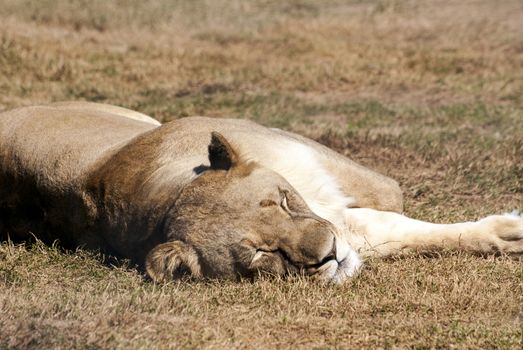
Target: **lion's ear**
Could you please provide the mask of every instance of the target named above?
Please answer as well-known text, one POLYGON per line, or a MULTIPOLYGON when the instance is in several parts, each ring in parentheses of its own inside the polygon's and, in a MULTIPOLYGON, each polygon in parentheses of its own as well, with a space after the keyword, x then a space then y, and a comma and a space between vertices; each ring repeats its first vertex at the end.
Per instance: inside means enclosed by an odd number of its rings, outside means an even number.
POLYGON ((239 160, 238 154, 236 152, 231 146, 224 136, 217 132, 211 132, 211 142, 208 147, 209 158, 211 169, 215 169, 228 170, 238 164, 239 160))
POLYGON ((160 244, 151 250, 147 256, 145 264, 148 275, 156 282, 167 282, 185 275, 190 275, 194 277, 200 277, 202 276, 197 254, 189 245, 180 241, 172 241, 160 244))

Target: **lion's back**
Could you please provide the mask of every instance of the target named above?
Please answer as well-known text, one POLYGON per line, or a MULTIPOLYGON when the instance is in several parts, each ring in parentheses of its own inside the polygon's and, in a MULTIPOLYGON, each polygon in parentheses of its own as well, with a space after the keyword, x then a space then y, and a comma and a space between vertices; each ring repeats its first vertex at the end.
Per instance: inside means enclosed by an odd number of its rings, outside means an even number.
MULTIPOLYGON (((40 239, 47 240, 43 233, 62 230, 53 230, 53 222, 70 222, 63 227, 72 227, 73 222, 86 222, 81 184, 89 169, 99 161, 134 137, 157 126, 101 112, 86 110, 70 110, 46 106, 33 106, 20 108, 0 114, 0 237, 5 239, 5 232, 13 239, 26 239, 28 232, 41 233, 40 239)), ((58 236, 50 234, 48 241, 58 238, 63 242, 79 242, 72 234, 64 234, 58 236)))
POLYGON ((5 172, 16 172, 20 175, 29 176, 47 181, 49 185, 54 184, 58 186, 64 183, 70 183, 81 177, 88 167, 100 158, 104 153, 125 143, 137 135, 151 129, 155 126, 124 118, 117 118, 113 115, 101 112, 86 110, 71 110, 45 106, 34 106, 21 108, 0 114, 0 163, 5 172))

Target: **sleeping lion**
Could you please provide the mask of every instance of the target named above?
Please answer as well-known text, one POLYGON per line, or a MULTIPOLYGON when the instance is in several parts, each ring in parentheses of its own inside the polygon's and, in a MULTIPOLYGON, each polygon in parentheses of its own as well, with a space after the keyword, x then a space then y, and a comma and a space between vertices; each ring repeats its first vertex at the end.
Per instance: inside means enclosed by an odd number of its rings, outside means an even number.
POLYGON ((33 235, 46 242, 58 240, 64 247, 82 247, 128 258, 144 267, 154 281, 163 282, 184 276, 219 278, 247 278, 263 273, 282 275, 301 273, 326 281, 339 283, 356 274, 362 265, 361 257, 376 256, 382 257, 409 251, 452 249, 486 253, 523 253, 523 218, 517 214, 490 216, 478 221, 453 224, 434 224, 411 219, 402 215, 403 206, 401 189, 394 180, 378 174, 311 140, 289 132, 267 128, 246 120, 193 117, 180 119, 163 125, 143 114, 115 106, 82 102, 71 102, 42 106, 25 107, 0 114, 0 231, 2 239, 24 240, 33 235))

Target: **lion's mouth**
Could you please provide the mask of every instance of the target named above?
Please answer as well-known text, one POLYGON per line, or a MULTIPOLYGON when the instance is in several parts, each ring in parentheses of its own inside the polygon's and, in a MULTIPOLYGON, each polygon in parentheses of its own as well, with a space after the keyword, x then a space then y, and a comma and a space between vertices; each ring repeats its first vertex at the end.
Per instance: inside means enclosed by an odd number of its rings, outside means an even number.
POLYGON ((342 259, 338 260, 340 256, 338 258, 329 256, 317 264, 309 266, 309 273, 315 277, 323 281, 337 283, 337 284, 341 283, 357 274, 361 268, 362 264, 361 260, 356 252, 348 245, 348 250, 345 246, 345 253, 341 257, 342 259))
POLYGON ((330 262, 337 262, 335 254, 330 254, 324 257, 320 262, 312 264, 308 264, 294 261, 289 254, 282 249, 276 249, 274 252, 280 255, 285 262, 289 265, 292 266, 300 271, 304 271, 308 274, 314 274, 324 266, 330 262))
POLYGON ((326 282, 342 283, 342 282, 358 273, 361 267, 362 263, 357 253, 346 243, 340 243, 336 240, 330 253, 317 263, 309 264, 293 261, 290 255, 283 249, 277 249, 271 252, 278 254, 285 262, 288 267, 288 272, 300 272, 326 282))
POLYGON ((332 261, 337 262, 335 255, 331 255, 327 256, 323 259, 319 263, 313 264, 304 265, 304 268, 309 269, 318 269, 322 267, 324 265, 332 261))

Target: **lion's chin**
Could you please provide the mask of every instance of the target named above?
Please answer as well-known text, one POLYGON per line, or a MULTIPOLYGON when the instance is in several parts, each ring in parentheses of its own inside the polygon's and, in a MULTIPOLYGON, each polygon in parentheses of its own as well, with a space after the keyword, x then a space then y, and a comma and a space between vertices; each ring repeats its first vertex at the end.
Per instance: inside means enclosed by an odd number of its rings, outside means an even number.
POLYGON ((354 276, 359 272, 362 265, 362 262, 360 258, 357 253, 351 250, 345 258, 340 262, 335 260, 331 260, 327 262, 318 269, 316 276, 319 280, 332 283, 339 284, 343 283, 346 280, 354 276))

